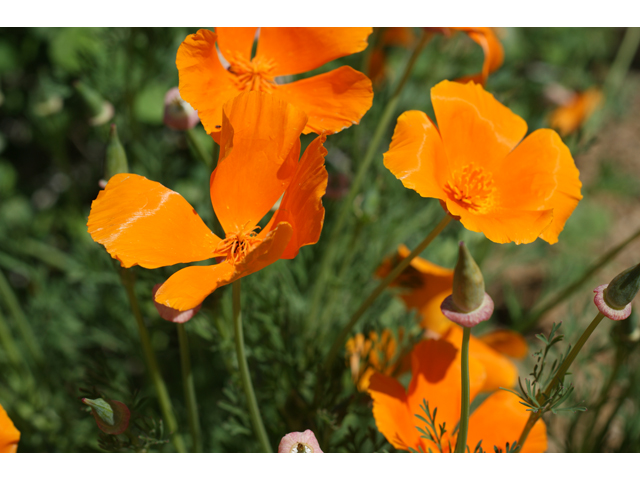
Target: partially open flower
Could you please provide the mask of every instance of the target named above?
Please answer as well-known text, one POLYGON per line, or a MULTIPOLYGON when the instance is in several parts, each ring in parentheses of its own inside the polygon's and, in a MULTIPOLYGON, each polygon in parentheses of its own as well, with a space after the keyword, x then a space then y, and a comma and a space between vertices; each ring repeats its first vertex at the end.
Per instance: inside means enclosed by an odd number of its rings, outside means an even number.
POLYGON ((197 111, 188 103, 181 98, 178 87, 174 87, 166 93, 164 101, 164 114, 163 121, 165 125, 174 130, 188 130, 196 126, 200 121, 197 111))
POLYGON ((17 453, 18 443, 20 439, 20 433, 15 426, 2 406, 0 404, 0 453, 17 453))
POLYGON ((320 448, 315 436, 311 430, 308 429, 303 432, 292 432, 284 436, 279 444, 278 453, 324 453, 320 448))
POLYGON ((632 309, 631 302, 634 298, 640 289, 640 264, 639 264, 624 271, 615 277, 609 284, 602 285, 593 290, 596 294, 594 298, 594 302, 601 313, 612 320, 623 320, 629 317, 632 309))
POLYGON ((130 412, 127 406, 121 402, 113 400, 106 400, 99 398, 94 400, 83 397, 82 402, 91 407, 91 412, 94 417, 99 428, 104 432, 113 435, 117 435, 126 431, 129 425, 130 416, 130 412))

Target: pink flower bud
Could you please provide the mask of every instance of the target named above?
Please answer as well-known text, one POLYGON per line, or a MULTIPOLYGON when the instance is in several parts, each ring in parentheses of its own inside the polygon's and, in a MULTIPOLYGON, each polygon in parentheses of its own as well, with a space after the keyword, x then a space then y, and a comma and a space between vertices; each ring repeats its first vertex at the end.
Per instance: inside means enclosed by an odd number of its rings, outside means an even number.
POLYGON ((153 288, 152 293, 154 300, 154 304, 160 316, 166 320, 175 323, 184 323, 191 319, 200 309, 202 305, 201 304, 191 309, 185 311, 181 311, 161 304, 155 301, 155 295, 157 291, 163 284, 156 284, 153 288))
POLYGON ((618 321, 628 318, 631 314, 632 308, 630 303, 621 309, 614 308, 607 303, 604 297, 604 292, 609 284, 604 284, 594 289, 595 296, 594 299, 594 303, 600 312, 609 319, 618 321))
POLYGON ((279 444, 278 453, 325 453, 321 450, 314 433, 308 429, 303 432, 292 432, 284 436, 279 444))
POLYGON ((165 105, 163 122, 168 127, 175 130, 188 130, 192 128, 200 122, 197 112, 186 102, 181 98, 178 87, 175 87, 166 92, 164 104, 165 105))
POLYGON ((81 401, 86 405, 91 406, 91 412, 95 419, 98 426, 103 432, 114 435, 120 434, 126 431, 129 425, 130 416, 130 412, 127 406, 121 402, 113 400, 105 400, 101 398, 93 400, 84 397, 81 401))

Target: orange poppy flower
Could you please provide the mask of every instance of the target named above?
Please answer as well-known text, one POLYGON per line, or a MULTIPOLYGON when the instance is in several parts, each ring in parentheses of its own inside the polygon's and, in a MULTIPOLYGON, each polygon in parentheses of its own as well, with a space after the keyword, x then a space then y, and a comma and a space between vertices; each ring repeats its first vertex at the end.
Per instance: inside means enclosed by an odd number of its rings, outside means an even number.
POLYGON ((575 93, 571 99, 566 104, 559 107, 552 112, 549 119, 549 123, 551 127, 559 131, 561 135, 565 136, 575 131, 588 120, 601 104, 603 99, 603 93, 594 87, 583 92, 575 93))
POLYGON ((216 27, 216 33, 202 29, 186 38, 178 49, 176 63, 179 73, 180 95, 197 110, 205 130, 216 139, 222 125, 222 105, 243 91, 253 90, 270 93, 296 106, 307 114, 308 121, 302 133, 335 133, 357 123, 372 105, 373 92, 370 80, 362 73, 346 66, 312 77, 285 84, 276 82, 276 77, 299 74, 319 67, 332 60, 364 50, 367 46, 367 38, 373 30, 369 27, 345 28, 318 28, 314 27, 290 28, 260 27, 256 55, 251 59, 252 48, 257 31, 256 27, 230 28, 216 27), (220 62, 218 50, 229 64, 228 70, 220 62))
POLYGON ((134 174, 115 175, 93 203, 88 223, 88 230, 94 240, 104 245, 109 253, 126 268, 136 265, 152 268, 222 257, 222 262, 215 265, 186 267, 172 275, 154 295, 158 303, 182 311, 196 307, 217 288, 264 268, 280 258, 290 259, 296 256, 301 246, 317 243, 323 225, 324 211, 321 200, 327 186, 327 174, 324 164, 324 135, 313 140, 300 159, 300 135, 307 122, 306 114, 275 96, 259 92, 246 92, 224 105, 221 136, 220 160, 210 179, 211 203, 227 237, 223 240, 214 235, 184 198, 160 184, 134 174), (263 230, 257 233, 259 222, 282 195, 280 206, 263 230))
POLYGON ((0 453, 17 453, 18 443, 20 439, 20 433, 16 428, 1 404, 0 405, 0 453))
POLYGON ((530 243, 539 237, 552 244, 556 243, 565 223, 581 198, 579 175, 570 152, 555 131, 548 129, 538 129, 522 140, 527 130, 526 122, 500 103, 480 86, 473 83, 461 84, 444 80, 430 90, 438 128, 423 111, 407 111, 399 117, 389 150, 384 156, 384 165, 408 188, 414 189, 423 197, 437 198, 451 215, 458 218, 468 230, 483 233, 495 243, 530 243))
MULTIPOLYGON (((439 448, 435 442, 421 437, 418 427, 426 430, 426 424, 415 415, 426 416, 420 405, 426 401, 432 414, 437 407, 436 425, 445 424, 446 431, 441 442, 444 452, 451 452, 457 438, 452 433, 459 420, 461 401, 461 374, 460 351, 450 343, 442 340, 425 340, 416 345, 412 353, 412 378, 407 391, 397 380, 375 372, 370 379, 369 393, 373 401, 373 413, 378 429, 395 448, 403 450, 429 451, 438 452, 439 448)), ((468 436, 468 446, 472 452, 481 439, 483 451, 494 452, 494 446, 505 451, 507 442, 512 445, 518 438, 529 417, 526 407, 520 404, 517 397, 509 392, 499 391, 488 397, 470 416, 468 436)), ((531 432, 522 452, 544 452, 547 447, 546 428, 543 422, 538 422, 531 432)), ((470 395, 471 401, 481 390, 486 378, 485 370, 479 361, 470 356, 469 363, 470 395)))

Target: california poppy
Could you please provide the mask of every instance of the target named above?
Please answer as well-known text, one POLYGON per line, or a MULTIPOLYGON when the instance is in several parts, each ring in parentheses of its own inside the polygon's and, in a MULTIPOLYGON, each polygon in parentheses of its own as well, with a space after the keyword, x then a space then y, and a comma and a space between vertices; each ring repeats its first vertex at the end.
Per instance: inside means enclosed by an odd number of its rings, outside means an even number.
POLYGON ((538 129, 522 140, 527 130, 526 122, 500 103, 480 85, 473 83, 461 84, 444 80, 430 90, 438 128, 423 111, 407 111, 399 117, 389 150, 384 156, 384 165, 408 188, 414 189, 423 197, 438 198, 445 209, 469 230, 483 233, 495 243, 530 243, 539 237, 550 243, 556 243, 565 223, 581 198, 579 175, 570 152, 555 131, 548 129, 538 129))
POLYGON ((276 82, 276 77, 299 74, 319 67, 332 60, 364 50, 367 46, 367 38, 373 30, 368 27, 339 28, 295 27, 260 27, 255 57, 250 57, 257 27, 216 27, 216 33, 202 29, 186 38, 178 49, 176 63, 179 73, 180 95, 197 110, 206 131, 216 139, 222 125, 222 107, 225 102, 244 91, 252 90, 270 93, 296 106, 307 114, 308 121, 302 133, 334 133, 357 123, 372 105, 373 92, 371 82, 364 74, 346 66, 308 78, 285 84, 276 82), (220 61, 218 51, 230 65, 227 70, 220 61))
POLYGON ((565 136, 575 131, 588 120, 601 104, 603 99, 603 95, 601 91, 595 88, 592 88, 582 92, 575 93, 567 102, 556 109, 552 112, 549 118, 549 123, 551 127, 559 131, 561 135, 565 136))
POLYGON ((1 404, 0 405, 0 453, 13 453, 17 452, 18 444, 20 437, 20 433, 16 428, 1 404))
POLYGON ((172 275, 154 295, 158 303, 182 311, 196 307, 215 289, 261 269, 281 258, 290 259, 296 256, 301 246, 317 243, 323 224, 324 210, 321 200, 326 188, 327 174, 324 164, 324 134, 313 140, 300 159, 300 135, 307 122, 307 115, 279 98, 262 92, 246 92, 224 105, 221 135, 220 160, 210 179, 211 202, 226 235, 224 240, 214 235, 184 198, 158 183, 134 174, 115 175, 93 203, 88 223, 88 230, 94 240, 104 245, 109 253, 126 268, 136 265, 152 268, 221 257, 223 261, 215 265, 186 267, 172 275), (279 208, 261 232, 258 223, 284 193, 279 208))
MULTIPOLYGON (((426 416, 421 406, 426 401, 432 415, 437 408, 435 425, 445 424, 446 431, 440 441, 444 452, 452 451, 457 437, 452 433, 460 417, 461 394, 461 374, 460 351, 450 343, 442 340, 424 340, 414 347, 412 354, 412 378, 407 392, 397 380, 378 373, 372 375, 368 392, 373 400, 373 413, 378 429, 394 447, 402 450, 429 451, 436 452, 440 450, 436 442, 423 438, 417 428, 427 431, 425 423, 415 415, 426 416)), ((484 452, 493 452, 495 447, 505 452, 507 442, 511 445, 518 439, 529 416, 525 406, 520 404, 517 397, 509 392, 499 391, 490 396, 471 414, 467 442, 471 452, 481 439, 484 452)), ((470 396, 472 400, 482 390, 486 377, 485 369, 479 361, 470 356, 469 362, 470 396)), ((540 421, 534 427, 522 452, 544 452, 547 447, 546 426, 540 421)))
POLYGON ((485 84, 489 75, 495 71, 502 65, 504 58, 504 50, 494 31, 491 27, 446 27, 455 30, 461 31, 465 33, 484 50, 484 59, 481 73, 476 74, 457 79, 458 82, 465 83, 472 81, 476 83, 485 84))

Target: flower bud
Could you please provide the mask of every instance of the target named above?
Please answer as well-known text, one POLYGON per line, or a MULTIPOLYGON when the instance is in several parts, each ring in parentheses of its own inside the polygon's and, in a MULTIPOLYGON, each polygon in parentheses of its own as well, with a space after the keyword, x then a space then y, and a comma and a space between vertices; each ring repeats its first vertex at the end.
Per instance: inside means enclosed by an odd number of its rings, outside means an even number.
POLYGON ((99 398, 94 400, 83 398, 81 402, 91 407, 91 412, 95 419, 98 426, 103 432, 114 435, 124 433, 128 427, 130 418, 130 412, 126 405, 118 401, 112 400, 106 400, 99 398))
POLYGON ((596 294, 594 298, 594 302, 601 313, 612 320, 622 320, 628 318, 631 313, 631 302, 634 298, 640 289, 640 264, 639 264, 624 271, 615 277, 609 284, 602 285, 593 290, 596 294))
POLYGON ((100 94, 80 81, 74 82, 74 87, 82 100, 89 118, 88 123, 93 126, 98 126, 106 123, 114 116, 114 109, 112 104, 102 98, 100 94))
POLYGON ((113 176, 120 173, 128 173, 128 165, 126 153, 119 139, 116 125, 112 123, 111 127, 105 157, 105 167, 104 176, 107 181, 113 176))
POLYGON ((165 125, 174 130, 188 130, 192 128, 200 122, 198 115, 191 105, 181 98, 178 87, 174 87, 166 93, 164 103, 164 114, 163 121, 165 125))
POLYGON ((324 453, 321 449, 313 432, 307 429, 303 432, 292 432, 284 436, 279 444, 278 453, 324 453))
POLYGON ((442 313, 450 320, 464 327, 471 327, 482 321, 489 319, 493 311, 493 301, 485 291, 484 281, 481 271, 469 252, 463 241, 459 243, 459 257, 454 271, 453 282, 453 293, 444 300, 441 305, 442 313))

